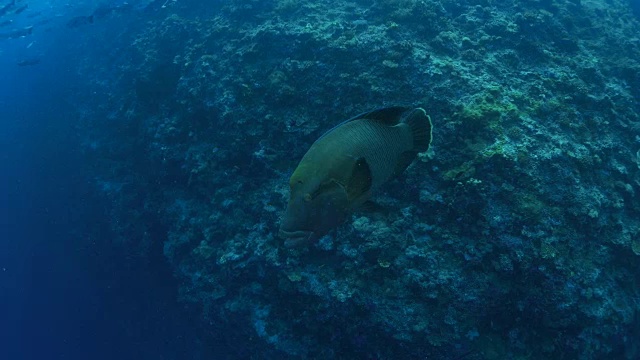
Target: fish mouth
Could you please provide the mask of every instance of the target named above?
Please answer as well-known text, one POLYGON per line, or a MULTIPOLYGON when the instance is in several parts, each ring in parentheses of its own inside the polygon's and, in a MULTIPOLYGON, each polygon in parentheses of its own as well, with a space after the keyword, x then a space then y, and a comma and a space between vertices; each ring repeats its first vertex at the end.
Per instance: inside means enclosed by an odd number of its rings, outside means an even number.
POLYGON ((313 231, 287 231, 280 229, 278 234, 280 238, 285 239, 284 245, 288 248, 293 248, 298 247, 305 244, 309 242, 313 235, 313 231))

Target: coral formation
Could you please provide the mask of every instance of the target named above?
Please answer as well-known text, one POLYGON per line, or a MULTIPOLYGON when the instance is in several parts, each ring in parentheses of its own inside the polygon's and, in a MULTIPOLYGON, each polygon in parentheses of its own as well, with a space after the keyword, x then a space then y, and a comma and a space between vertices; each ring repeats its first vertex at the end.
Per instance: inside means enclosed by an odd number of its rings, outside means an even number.
POLYGON ((180 281, 181 301, 200 310, 204 326, 227 329, 229 338, 245 339, 237 356, 387 359, 639 358, 640 351, 632 336, 640 326, 640 202, 635 194, 640 192, 640 61, 639 22, 626 1, 463 1, 231 1, 209 7, 194 1, 179 1, 170 14, 158 13, 143 27, 130 27, 112 42, 133 44, 123 57, 87 60, 80 71, 91 76, 93 87, 109 94, 97 111, 106 122, 84 124, 88 154, 104 165, 96 170, 96 183, 112 201, 112 223, 132 251, 144 252, 149 241, 163 242, 165 254, 180 281), (287 178, 311 142, 342 118, 391 103, 423 105, 434 120, 433 148, 376 197, 385 212, 357 213, 335 232, 310 249, 285 249, 275 236, 288 195, 287 178), (145 229, 161 222, 167 237, 150 239, 145 229))

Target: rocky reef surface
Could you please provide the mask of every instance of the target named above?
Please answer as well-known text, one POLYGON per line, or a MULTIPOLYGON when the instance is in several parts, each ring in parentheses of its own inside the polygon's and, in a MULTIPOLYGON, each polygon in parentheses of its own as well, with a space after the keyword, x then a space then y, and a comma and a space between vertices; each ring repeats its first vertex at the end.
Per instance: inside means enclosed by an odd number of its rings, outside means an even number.
POLYGON ((96 31, 102 43, 79 64, 78 73, 86 77, 89 90, 77 97, 85 154, 95 165, 95 186, 112 203, 109 212, 117 242, 139 262, 151 246, 160 242, 180 284, 180 300, 203 320, 203 332, 237 342, 237 358, 464 359, 549 359, 640 358, 640 192, 640 24, 627 1, 570 0, 310 1, 277 0, 205 2, 180 0, 140 21, 96 31), (433 148, 375 197, 386 213, 358 212, 333 234, 308 249, 285 249, 275 235, 288 197, 288 176, 311 143, 328 128, 358 113, 391 104, 423 105, 434 121, 433 148))

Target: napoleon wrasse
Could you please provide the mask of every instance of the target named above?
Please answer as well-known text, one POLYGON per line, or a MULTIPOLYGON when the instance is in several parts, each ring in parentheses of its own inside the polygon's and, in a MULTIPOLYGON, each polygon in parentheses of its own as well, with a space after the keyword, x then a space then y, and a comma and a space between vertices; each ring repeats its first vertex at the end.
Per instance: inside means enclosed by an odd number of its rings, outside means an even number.
POLYGON ((372 194, 389 180, 403 172, 412 162, 418 153, 428 151, 432 137, 432 126, 430 118, 422 108, 411 109, 395 106, 376 110, 361 114, 342 123, 330 130, 313 143, 290 178, 290 197, 287 208, 282 219, 279 236, 285 240, 285 246, 290 247, 310 244, 341 224, 347 216, 369 199, 372 194))

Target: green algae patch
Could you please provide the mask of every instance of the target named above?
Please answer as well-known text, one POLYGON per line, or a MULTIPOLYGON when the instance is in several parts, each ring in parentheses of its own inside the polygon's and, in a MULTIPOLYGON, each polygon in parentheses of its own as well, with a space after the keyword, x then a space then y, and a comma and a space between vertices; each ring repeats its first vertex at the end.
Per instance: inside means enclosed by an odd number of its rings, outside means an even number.
POLYGON ((501 154, 506 158, 517 159, 515 145, 506 137, 510 124, 519 120, 520 112, 518 108, 504 92, 503 87, 496 85, 489 85, 486 90, 459 105, 459 110, 453 114, 452 120, 459 124, 460 130, 468 135, 462 140, 465 147, 464 152, 476 158, 478 154, 486 159, 496 154, 501 154))
POLYGON ((199 245, 198 247, 193 250, 194 254, 206 260, 210 259, 215 253, 216 249, 210 246, 207 242, 203 240, 199 245))
POLYGON ((391 265, 392 264, 388 261, 384 259, 378 259, 378 265, 383 268, 389 268, 391 265))
POLYGON ((532 220, 536 221, 540 219, 543 214, 552 212, 547 204, 537 196, 532 193, 517 193, 515 197, 515 203, 514 205, 520 215, 528 220, 532 220))
POLYGON ((550 243, 546 241, 543 241, 540 246, 540 254, 542 258, 547 259, 554 258, 558 255, 558 251, 555 246, 554 246, 550 243))
POLYGON ((500 87, 492 87, 482 96, 478 96, 468 103, 464 104, 462 111, 457 114, 465 123, 469 123, 470 127, 477 127, 473 125, 481 127, 487 126, 493 130, 501 129, 501 125, 500 121, 504 116, 509 115, 514 116, 518 114, 518 109, 516 105, 509 101, 501 99, 501 91, 500 87))
POLYGON ((302 279, 302 275, 301 277, 300 273, 294 272, 287 274, 287 278, 292 282, 300 282, 302 279))
POLYGON ((465 179, 470 178, 475 174, 476 169, 473 161, 468 161, 463 163, 459 166, 453 168, 447 171, 443 174, 443 178, 448 181, 452 181, 465 179))
POLYGON ((640 256, 640 238, 636 238, 632 240, 631 248, 634 253, 635 254, 640 256))

